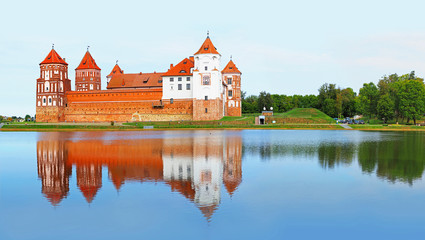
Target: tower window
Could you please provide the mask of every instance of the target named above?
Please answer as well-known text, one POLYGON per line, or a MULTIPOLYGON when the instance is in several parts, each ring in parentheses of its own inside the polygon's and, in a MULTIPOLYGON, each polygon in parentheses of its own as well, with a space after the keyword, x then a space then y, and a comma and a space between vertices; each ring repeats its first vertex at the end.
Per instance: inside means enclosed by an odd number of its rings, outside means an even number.
POLYGON ((206 75, 204 76, 203 77, 203 85, 210 85, 210 76, 206 75))
POLYGON ((227 78, 227 82, 229 85, 232 84, 232 78, 227 78))
POLYGON ((178 84, 178 90, 182 90, 182 84, 178 84))
POLYGON ((229 90, 228 92, 228 96, 231 97, 232 97, 232 90, 229 90))
POLYGON ((205 96, 205 100, 208 100, 208 96, 205 96))
POLYGON ((205 108, 205 113, 208 113, 208 108, 205 108))
POLYGON ((186 90, 190 90, 190 84, 186 84, 186 90))
POLYGON ((170 98, 170 104, 173 104, 173 98, 170 98))
POLYGON ((207 65, 206 67, 205 65, 205 71, 209 70, 208 69, 207 65))

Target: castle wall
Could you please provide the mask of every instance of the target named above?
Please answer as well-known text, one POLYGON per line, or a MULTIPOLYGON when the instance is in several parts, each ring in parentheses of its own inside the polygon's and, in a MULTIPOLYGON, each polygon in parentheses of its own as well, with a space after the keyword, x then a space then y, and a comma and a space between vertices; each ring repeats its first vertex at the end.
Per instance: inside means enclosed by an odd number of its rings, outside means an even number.
POLYGON ((193 102, 193 120, 197 121, 210 120, 220 120, 223 116, 223 102, 221 99, 217 98, 218 99, 200 100, 194 99, 193 102))
POLYGON ((174 100, 173 103, 161 100, 162 94, 161 89, 152 89, 148 90, 135 89, 131 90, 110 90, 87 92, 71 92, 67 93, 67 106, 65 110, 65 120, 68 122, 98 122, 117 121, 121 122, 140 121, 169 121, 192 120, 193 108, 193 104, 191 99, 185 100, 174 100))
POLYGON ((47 122, 52 123, 61 122, 65 120, 64 111, 64 107, 52 106, 43 106, 41 107, 36 107, 36 116, 37 122, 47 122))

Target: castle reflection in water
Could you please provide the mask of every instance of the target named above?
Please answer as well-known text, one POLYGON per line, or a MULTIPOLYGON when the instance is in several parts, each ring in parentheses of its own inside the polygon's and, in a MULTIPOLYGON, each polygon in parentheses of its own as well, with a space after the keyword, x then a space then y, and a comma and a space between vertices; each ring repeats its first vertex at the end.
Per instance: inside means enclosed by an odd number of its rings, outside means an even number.
POLYGON ((57 205, 68 196, 70 190, 69 185, 73 167, 75 165, 77 185, 87 202, 91 204, 102 185, 102 167, 107 167, 108 177, 118 191, 128 181, 151 182, 162 182, 170 186, 172 191, 178 192, 191 201, 200 209, 206 218, 210 219, 214 211, 220 204, 222 184, 231 196, 242 181, 242 140, 240 135, 226 136, 219 132, 209 133, 194 137, 179 136, 171 138, 165 138, 166 132, 162 133, 159 137, 154 134, 150 137, 138 138, 136 134, 134 138, 125 140, 112 138, 115 133, 101 132, 59 132, 55 133, 41 133, 37 143, 37 157, 38 175, 41 180, 43 194, 52 205, 57 205))

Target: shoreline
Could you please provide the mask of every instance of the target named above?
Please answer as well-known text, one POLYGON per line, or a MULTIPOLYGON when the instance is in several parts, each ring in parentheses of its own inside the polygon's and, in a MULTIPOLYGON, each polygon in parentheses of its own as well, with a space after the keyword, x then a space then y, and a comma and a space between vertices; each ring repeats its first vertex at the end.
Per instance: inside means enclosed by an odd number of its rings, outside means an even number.
POLYGON ((354 128, 350 129, 346 129, 337 125, 331 125, 335 127, 318 127, 324 125, 318 125, 300 126, 298 125, 290 127, 279 127, 281 126, 263 127, 260 126, 256 127, 235 127, 231 126, 227 127, 226 126, 220 127, 165 127, 156 127, 150 129, 146 129, 138 127, 129 127, 125 126, 117 127, 107 126, 99 127, 95 127, 88 125, 82 125, 85 127, 79 127, 75 125, 66 125, 62 128, 58 127, 46 128, 34 128, 31 126, 17 125, 21 127, 15 127, 0 128, 0 132, 58 132, 91 131, 145 131, 188 130, 326 130, 359 131, 398 131, 411 132, 416 131, 420 132, 425 131, 425 127, 417 128, 411 128, 411 126, 390 127, 386 126, 377 126, 354 128))

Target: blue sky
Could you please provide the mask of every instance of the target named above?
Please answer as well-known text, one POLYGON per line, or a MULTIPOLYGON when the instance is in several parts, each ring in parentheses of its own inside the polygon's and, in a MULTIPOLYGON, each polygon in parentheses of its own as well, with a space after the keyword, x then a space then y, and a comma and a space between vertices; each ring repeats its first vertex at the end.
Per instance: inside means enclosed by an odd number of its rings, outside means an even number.
POLYGON ((222 68, 232 55, 236 64, 242 72, 242 89, 249 94, 258 94, 261 90, 282 94, 317 94, 317 89, 324 83, 334 83, 343 88, 351 87, 357 92, 364 82, 377 81, 383 75, 394 73, 404 74, 414 70, 421 77, 425 77, 425 23, 424 18, 425 2, 409 0, 401 1, 382 0, 336 1, 331 0, 313 1, 175 1, 44 1, 8 1, 2 4, 0 19, 1 34, 0 43, 0 115, 16 115, 35 114, 35 83, 39 73, 39 63, 47 56, 53 42, 57 51, 69 63, 69 74, 73 87, 75 70, 89 45, 92 54, 102 71, 102 88, 106 87, 106 76, 111 70, 117 59, 124 72, 143 72, 166 71, 171 63, 175 64, 196 52, 204 40, 208 29, 213 42, 222 56, 222 68))

